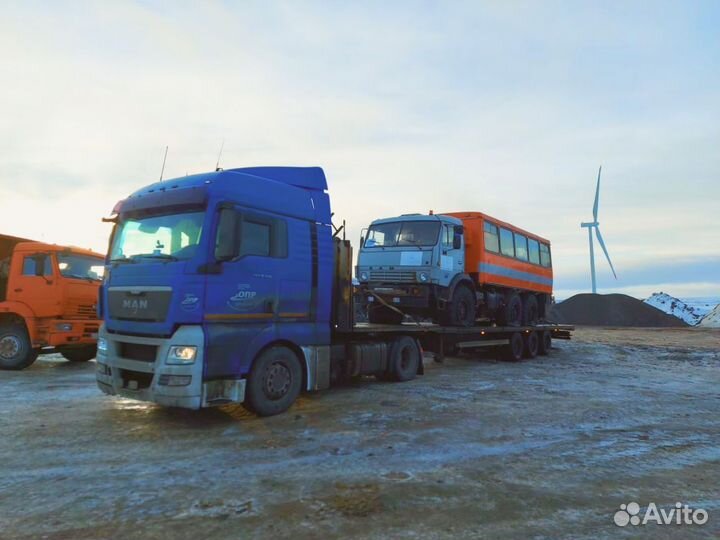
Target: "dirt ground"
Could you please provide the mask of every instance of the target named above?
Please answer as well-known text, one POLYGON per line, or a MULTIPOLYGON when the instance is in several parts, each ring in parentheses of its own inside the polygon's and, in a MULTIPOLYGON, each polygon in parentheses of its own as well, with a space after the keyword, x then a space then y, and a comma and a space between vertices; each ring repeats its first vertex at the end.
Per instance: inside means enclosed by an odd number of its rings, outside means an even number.
POLYGON ((366 380, 302 398, 286 415, 257 419, 238 406, 198 412, 169 409, 102 395, 94 383, 94 362, 78 366, 48 356, 22 372, 0 372, 0 538, 101 539, 168 538, 495 538, 707 538, 720 536, 720 331, 579 329, 575 342, 560 342, 550 357, 514 363, 466 357, 437 364, 428 359, 426 374, 411 383, 396 384, 366 380), (631 501, 670 509, 677 501, 707 510, 710 520, 704 525, 613 525, 614 512, 631 501))

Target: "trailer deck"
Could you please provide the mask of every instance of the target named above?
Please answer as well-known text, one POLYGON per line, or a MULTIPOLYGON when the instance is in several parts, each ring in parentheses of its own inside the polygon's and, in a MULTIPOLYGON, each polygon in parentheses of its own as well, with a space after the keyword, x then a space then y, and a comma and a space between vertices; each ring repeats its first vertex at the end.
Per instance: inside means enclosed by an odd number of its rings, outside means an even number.
POLYGON ((454 351, 478 349, 488 347, 511 348, 513 336, 518 334, 524 337, 534 332, 544 337, 548 333, 550 340, 557 339, 570 340, 574 326, 548 323, 515 327, 494 325, 469 327, 452 327, 442 326, 432 323, 421 322, 396 325, 365 323, 356 323, 345 330, 341 329, 336 330, 337 337, 342 340, 351 340, 355 338, 367 339, 375 336, 379 339, 384 339, 391 335, 412 335, 420 341, 424 350, 434 353, 437 361, 442 361, 446 354, 454 351))

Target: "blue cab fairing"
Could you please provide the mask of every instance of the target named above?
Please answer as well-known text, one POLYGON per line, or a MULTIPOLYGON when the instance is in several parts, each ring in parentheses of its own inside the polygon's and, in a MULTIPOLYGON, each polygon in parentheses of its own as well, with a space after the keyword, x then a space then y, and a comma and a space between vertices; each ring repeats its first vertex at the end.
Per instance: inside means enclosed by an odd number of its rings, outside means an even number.
POLYGON ((107 261, 109 269, 101 294, 105 327, 108 334, 169 338, 182 325, 201 325, 205 341, 203 376, 205 380, 242 377, 247 374, 257 352, 272 342, 289 342, 299 347, 329 344, 332 266, 333 256, 330 223, 330 207, 325 176, 321 168, 273 167, 256 167, 213 172, 156 183, 135 192, 116 207, 119 224, 132 217, 204 211, 201 234, 191 256, 185 259, 140 257, 129 260, 112 259, 112 249, 107 261), (273 253, 257 250, 231 261, 218 262, 214 259, 220 209, 224 207, 231 207, 247 218, 247 231, 257 228, 254 238, 269 234, 277 236, 284 249, 273 253), (154 293, 167 295, 167 303, 162 314, 149 317, 134 314, 133 306, 148 307, 154 293))

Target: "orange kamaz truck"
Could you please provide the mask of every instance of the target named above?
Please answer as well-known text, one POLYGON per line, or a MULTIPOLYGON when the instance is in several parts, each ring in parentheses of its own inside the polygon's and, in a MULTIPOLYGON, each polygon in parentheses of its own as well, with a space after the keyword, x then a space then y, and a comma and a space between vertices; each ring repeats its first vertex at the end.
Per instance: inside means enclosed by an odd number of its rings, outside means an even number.
POLYGON ((96 304, 104 267, 104 256, 88 250, 43 243, 0 234, 0 369, 19 370, 31 365, 41 353, 58 352, 70 361, 81 362, 95 358, 98 324, 96 304))
POLYGON ((407 315, 431 319, 445 326, 473 326, 482 320, 504 326, 534 325, 543 320, 552 294, 553 274, 549 241, 510 224, 479 212, 455 212, 443 214, 411 214, 374 221, 362 239, 356 274, 359 284, 359 298, 367 307, 370 323, 398 324, 407 315))

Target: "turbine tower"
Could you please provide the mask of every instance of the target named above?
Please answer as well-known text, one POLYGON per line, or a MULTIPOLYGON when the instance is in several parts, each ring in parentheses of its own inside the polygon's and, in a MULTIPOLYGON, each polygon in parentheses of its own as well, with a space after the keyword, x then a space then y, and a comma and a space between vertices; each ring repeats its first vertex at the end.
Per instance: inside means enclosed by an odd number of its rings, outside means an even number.
POLYGON ((598 215, 600 178, 602 166, 600 166, 598 173, 595 198, 593 208, 593 222, 582 222, 580 227, 589 229, 588 230, 590 261, 592 291, 593 295, 597 293, 593 238, 592 230, 594 229, 598 241, 606 257, 615 278, 618 279, 599 229, 598 215))

